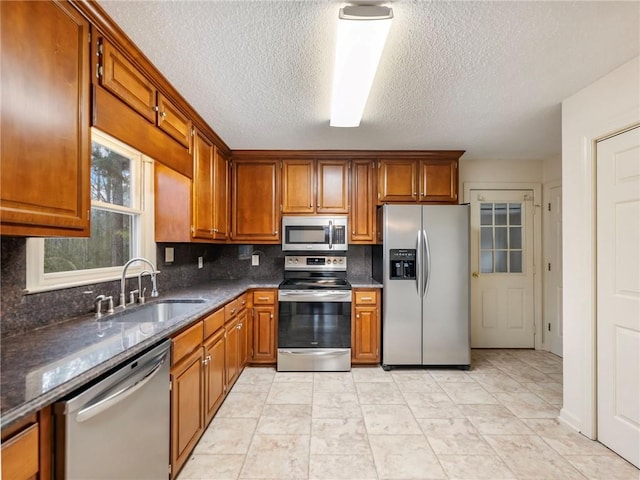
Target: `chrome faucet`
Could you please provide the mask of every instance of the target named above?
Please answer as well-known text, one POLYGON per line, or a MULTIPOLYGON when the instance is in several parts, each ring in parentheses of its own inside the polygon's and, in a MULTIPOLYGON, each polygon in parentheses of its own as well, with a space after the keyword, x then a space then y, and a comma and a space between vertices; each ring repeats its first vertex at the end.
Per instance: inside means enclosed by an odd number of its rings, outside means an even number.
POLYGON ((95 300, 95 313, 98 318, 102 316, 102 301, 108 301, 107 314, 113 313, 114 311, 113 304, 113 300, 112 296, 98 295, 95 300))
POLYGON ((126 296, 125 291, 126 273, 129 266, 131 264, 138 261, 143 262, 147 264, 152 268, 150 273, 152 282, 152 288, 151 297, 157 297, 158 293, 156 283, 156 275, 158 272, 152 262, 142 257, 137 257, 129 260, 123 267, 121 279, 120 305, 122 308, 126 308, 126 296))

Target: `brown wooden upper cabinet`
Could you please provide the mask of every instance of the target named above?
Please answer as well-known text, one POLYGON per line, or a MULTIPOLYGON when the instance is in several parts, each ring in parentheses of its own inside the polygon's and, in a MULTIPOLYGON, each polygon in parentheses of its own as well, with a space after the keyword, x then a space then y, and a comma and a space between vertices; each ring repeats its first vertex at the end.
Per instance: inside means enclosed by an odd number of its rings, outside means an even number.
POLYGON ((193 238, 211 240, 227 240, 229 231, 228 226, 229 196, 229 161, 218 149, 215 145, 200 132, 196 130, 194 134, 194 164, 192 208, 193 218, 192 234, 193 238))
POLYGON ((71 5, 64 2, 0 2, 0 58, 1 100, 0 219, 3 235, 32 236, 90 236, 90 101, 89 24, 71 5))
POLYGON ((282 159, 282 214, 320 214, 349 213, 349 190, 348 161, 342 160, 331 160, 296 158, 282 159))
POLYGON ((256 158, 250 157, 233 157, 232 162, 232 215, 231 240, 235 242, 258 243, 280 243, 280 174, 279 161, 275 159, 256 158))
POLYGON ((375 160, 363 159, 356 159, 351 162, 351 179, 350 183, 351 193, 351 205, 349 215, 349 224, 350 236, 349 243, 356 244, 361 243, 366 244, 375 242, 376 238, 376 180, 375 160))
POLYGON ((97 75, 100 85, 116 96, 148 121, 156 125, 167 134, 186 148, 190 147, 192 121, 186 115, 157 89, 150 79, 145 76, 129 59, 106 39, 100 38, 97 45, 97 53, 99 60, 97 75))
POLYGON ((409 203, 418 202, 441 203, 456 203, 458 196, 458 159, 444 159, 388 158, 379 160, 378 169, 378 203, 409 203))

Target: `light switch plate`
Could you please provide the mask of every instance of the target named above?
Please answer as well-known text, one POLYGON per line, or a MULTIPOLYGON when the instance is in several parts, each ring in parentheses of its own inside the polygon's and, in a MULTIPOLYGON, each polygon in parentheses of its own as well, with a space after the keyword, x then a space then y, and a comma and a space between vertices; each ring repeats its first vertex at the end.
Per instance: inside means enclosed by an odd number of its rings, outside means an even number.
POLYGON ((201 269, 203 268, 203 257, 201 256, 199 257, 198 258, 198 268, 201 269))
POLYGON ((165 263, 173 263, 174 261, 174 248, 172 247, 166 247, 165 250, 165 263))
POLYGON ((259 254, 253 254, 251 257, 252 262, 252 266, 258 266, 259 264, 259 254))

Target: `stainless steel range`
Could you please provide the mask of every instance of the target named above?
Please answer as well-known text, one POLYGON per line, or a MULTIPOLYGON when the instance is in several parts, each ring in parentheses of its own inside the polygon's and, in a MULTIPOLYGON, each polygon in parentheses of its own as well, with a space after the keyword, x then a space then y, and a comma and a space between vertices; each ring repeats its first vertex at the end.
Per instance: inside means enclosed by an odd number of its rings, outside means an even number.
POLYGON ((346 256, 329 255, 303 256, 285 256, 284 279, 279 288, 278 350, 277 361, 277 371, 349 371, 351 367, 351 305, 352 297, 351 286, 346 278, 347 262, 346 256))

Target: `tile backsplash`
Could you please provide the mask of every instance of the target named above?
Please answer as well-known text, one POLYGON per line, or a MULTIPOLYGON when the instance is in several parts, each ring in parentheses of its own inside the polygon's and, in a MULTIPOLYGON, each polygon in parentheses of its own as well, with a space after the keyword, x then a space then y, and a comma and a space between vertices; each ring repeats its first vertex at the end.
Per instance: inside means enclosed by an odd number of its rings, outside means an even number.
MULTIPOLYGON (((71 317, 86 314, 93 310, 95 297, 100 294, 112 295, 116 303, 120 293, 120 281, 114 281, 31 294, 25 294, 26 270, 26 238, 2 236, 0 240, 1 261, 0 266, 0 337, 6 337, 58 322, 71 317)), ((279 279, 282 275, 284 255, 279 245, 256 245, 243 247, 243 253, 251 252, 259 255, 259 266, 251 266, 251 255, 240 255, 240 245, 186 244, 158 244, 156 266, 161 273, 157 276, 158 289, 161 293, 202 283, 211 280, 238 279, 279 279), (175 260, 169 264, 164 262, 165 247, 173 247, 175 260), (198 268, 198 257, 203 257, 203 268, 198 268)), ((349 246, 348 257, 348 273, 352 276, 371 276, 371 246, 349 246)), ((128 279, 127 290, 138 287, 133 284, 137 279, 128 279)), ((144 277, 147 291, 151 290, 149 277, 144 277)))

